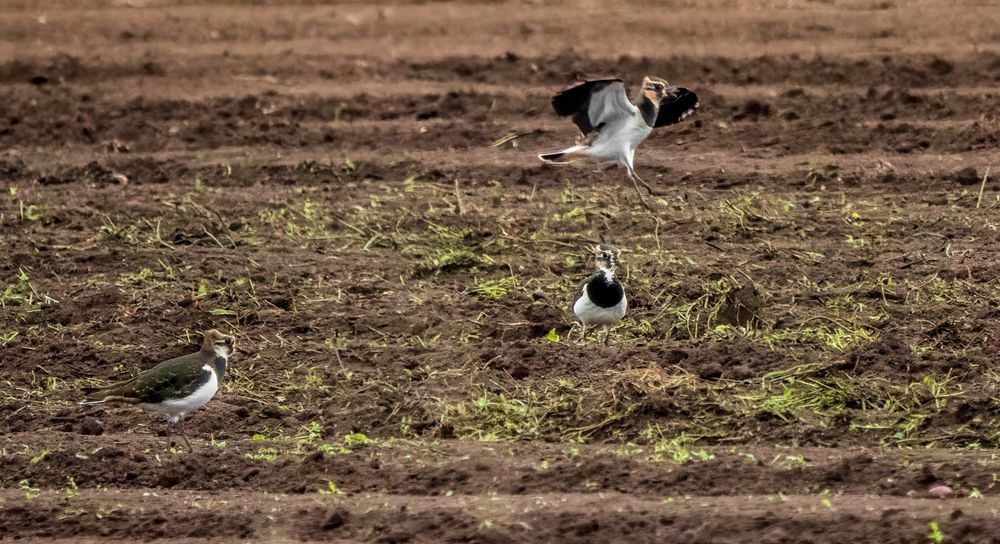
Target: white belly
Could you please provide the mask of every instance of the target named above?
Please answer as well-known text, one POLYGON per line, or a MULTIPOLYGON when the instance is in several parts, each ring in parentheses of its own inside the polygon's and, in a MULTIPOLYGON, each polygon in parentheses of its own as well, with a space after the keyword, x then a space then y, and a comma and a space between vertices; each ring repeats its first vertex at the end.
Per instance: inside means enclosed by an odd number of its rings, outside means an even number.
POLYGON ((595 139, 585 153, 598 160, 621 162, 626 161, 626 157, 631 155, 642 141, 646 139, 651 133, 652 129, 643 123, 638 122, 632 117, 610 126, 606 126, 595 139))
POLYGON ((612 161, 624 161, 634 153, 636 148, 654 131, 644 123, 636 123, 633 119, 609 127, 605 127, 586 151, 587 154, 596 159, 612 161))
POLYGON ((202 368, 209 371, 211 375, 209 380, 190 395, 183 398, 166 400, 158 404, 146 403, 140 404, 141 409, 161 413, 172 423, 176 423, 188 413, 206 404, 217 393, 219 386, 217 375, 210 366, 206 365, 202 368))
POLYGON ((574 313, 580 321, 585 327, 598 326, 610 326, 618 323, 624 317, 627 307, 627 300, 624 295, 619 303, 613 307, 603 308, 596 305, 591 301, 584 288, 582 295, 574 305, 574 313))

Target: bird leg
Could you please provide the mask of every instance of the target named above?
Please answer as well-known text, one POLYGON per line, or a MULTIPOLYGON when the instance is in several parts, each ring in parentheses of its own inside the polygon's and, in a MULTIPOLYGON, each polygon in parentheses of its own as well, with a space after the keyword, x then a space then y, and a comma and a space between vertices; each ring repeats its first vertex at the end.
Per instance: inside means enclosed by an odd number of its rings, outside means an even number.
MULTIPOLYGON (((187 449, 189 452, 193 450, 192 449, 189 441, 184 432, 182 427, 178 425, 178 430, 177 434, 183 439, 187 449)), ((172 430, 172 426, 168 421, 166 428, 166 430, 168 437, 173 435, 172 430)))
POLYGON ((605 327, 605 345, 606 347, 610 345, 610 327, 606 326, 605 327))
POLYGON ((646 182, 632 169, 631 175, 640 183, 644 186, 651 195, 663 196, 669 194, 664 192, 655 190, 646 182))
POLYGON ((578 327, 582 327, 582 325, 576 321, 573 321, 570 325, 570 329, 567 333, 566 338, 567 342, 571 341, 572 336, 572 332, 578 328, 578 327))
POLYGON ((183 430, 183 427, 178 427, 178 433, 184 441, 187 449, 189 452, 194 450, 193 449, 190 443, 183 430))
POLYGON ((653 211, 653 209, 646 201, 637 183, 636 184, 637 179, 649 188, 648 184, 641 180, 638 176, 632 169, 627 169, 628 177, 632 182, 640 202, 643 207, 650 211, 653 211))

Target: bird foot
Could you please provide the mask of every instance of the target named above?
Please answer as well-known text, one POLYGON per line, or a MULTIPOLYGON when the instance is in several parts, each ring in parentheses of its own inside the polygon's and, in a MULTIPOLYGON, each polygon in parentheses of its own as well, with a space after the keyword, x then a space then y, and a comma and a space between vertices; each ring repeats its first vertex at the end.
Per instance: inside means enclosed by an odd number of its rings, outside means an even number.
POLYGON ((172 431, 168 422, 165 431, 169 440, 168 444, 170 448, 175 446, 174 436, 179 436, 183 440, 186 450, 189 452, 194 451, 188 439, 182 429, 178 427, 176 435, 172 431))
POLYGON ((656 190, 646 182, 639 176, 634 173, 632 175, 633 181, 638 181, 647 190, 648 194, 656 196, 668 196, 669 193, 662 191, 656 190))
POLYGON ((648 211, 654 211, 653 207, 645 200, 644 196, 637 183, 637 176, 629 176, 629 178, 632 182, 641 205, 648 211))

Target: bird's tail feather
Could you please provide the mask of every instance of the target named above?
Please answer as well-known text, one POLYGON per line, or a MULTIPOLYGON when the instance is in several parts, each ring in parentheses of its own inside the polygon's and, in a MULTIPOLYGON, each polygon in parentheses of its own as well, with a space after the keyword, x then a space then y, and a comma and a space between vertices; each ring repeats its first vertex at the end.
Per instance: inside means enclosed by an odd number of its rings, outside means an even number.
POLYGON ((79 402, 80 405, 120 404, 118 403, 133 404, 137 404, 143 402, 139 399, 134 397, 124 396, 118 394, 114 391, 109 392, 106 390, 99 390, 94 394, 88 395, 85 399, 79 402))
POLYGON ((97 400, 102 399, 113 386, 96 387, 92 386, 85 386, 81 387, 81 391, 85 396, 89 400, 97 400))
POLYGON ((557 162, 561 159, 566 156, 583 150, 587 148, 587 146, 581 145, 576 145, 559 151, 541 154, 537 156, 543 161, 561 164, 567 164, 567 162, 557 162))
POLYGON ((90 386, 82 387, 81 390, 85 397, 79 404, 84 405, 101 404, 105 403, 114 398, 118 385, 110 385, 112 386, 100 387, 92 387, 90 386))

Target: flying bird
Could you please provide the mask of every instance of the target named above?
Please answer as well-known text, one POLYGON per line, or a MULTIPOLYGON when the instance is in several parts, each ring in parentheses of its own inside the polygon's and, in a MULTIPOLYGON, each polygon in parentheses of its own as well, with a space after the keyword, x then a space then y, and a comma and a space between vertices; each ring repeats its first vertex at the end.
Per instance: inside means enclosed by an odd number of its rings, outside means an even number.
POLYGON ((620 252, 616 247, 604 244, 593 246, 596 272, 583 282, 581 295, 574 304, 573 310, 583 327, 582 335, 585 339, 589 327, 602 326, 606 332, 605 345, 609 343, 610 327, 620 322, 626 313, 627 301, 622 284, 614 274, 620 261, 620 252))
MULTIPOLYGON (((130 380, 103 388, 90 388, 84 390, 88 398, 80 404, 126 403, 136 404, 143 410, 160 414, 171 424, 178 424, 186 414, 206 404, 216 393, 223 382, 230 357, 234 349, 234 338, 213 329, 204 333, 200 351, 162 362, 130 380)), ((180 434, 190 451, 191 446, 183 431, 178 427, 180 434)))
POLYGON ((605 79, 585 81, 565 89, 552 97, 552 106, 558 116, 570 116, 582 133, 582 139, 578 144, 562 150, 538 155, 545 162, 558 162, 568 156, 585 155, 607 164, 616 164, 625 167, 642 203, 646 204, 636 182, 641 182, 652 195, 653 190, 634 170, 634 156, 637 146, 648 137, 654 128, 679 123, 694 113, 699 106, 697 95, 686 89, 673 86, 663 79, 645 76, 636 104, 628 99, 624 83, 621 79, 605 79))

